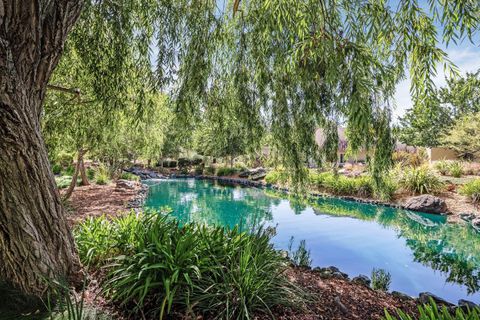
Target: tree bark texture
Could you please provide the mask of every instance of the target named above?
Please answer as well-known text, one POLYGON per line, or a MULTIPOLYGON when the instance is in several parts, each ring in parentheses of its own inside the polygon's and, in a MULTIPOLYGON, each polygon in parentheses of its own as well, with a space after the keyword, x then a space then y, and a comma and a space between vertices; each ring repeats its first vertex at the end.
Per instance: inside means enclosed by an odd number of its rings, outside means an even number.
POLYGON ((48 81, 60 57, 66 37, 81 12, 82 0, 0 0, 0 279, 11 284, 25 293, 42 296, 46 287, 45 279, 59 279, 71 276, 79 266, 73 239, 68 227, 48 159, 45 145, 40 130, 40 119, 42 112, 42 105, 48 81))

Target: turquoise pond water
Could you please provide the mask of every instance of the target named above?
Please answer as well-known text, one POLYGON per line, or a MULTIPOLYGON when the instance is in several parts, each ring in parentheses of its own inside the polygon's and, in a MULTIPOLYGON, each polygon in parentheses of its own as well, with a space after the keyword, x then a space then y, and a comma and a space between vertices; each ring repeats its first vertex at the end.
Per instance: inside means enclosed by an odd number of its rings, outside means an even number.
POLYGON ((179 180, 145 181, 151 187, 145 205, 149 208, 168 206, 173 209, 173 215, 182 222, 194 221, 231 227, 238 225, 244 230, 250 230, 259 225, 276 227, 277 233, 272 242, 277 249, 287 249, 291 237, 294 237, 294 249, 300 240, 305 240, 313 261, 312 266, 336 266, 352 277, 361 274, 370 275, 373 268, 383 268, 392 274, 392 282, 390 289, 416 296, 421 292, 428 291, 455 303, 460 299, 467 299, 480 303, 480 235, 465 224, 447 224, 444 217, 351 202, 335 199, 321 199, 306 205, 279 195, 273 191, 225 185, 195 179, 177 179, 179 180))

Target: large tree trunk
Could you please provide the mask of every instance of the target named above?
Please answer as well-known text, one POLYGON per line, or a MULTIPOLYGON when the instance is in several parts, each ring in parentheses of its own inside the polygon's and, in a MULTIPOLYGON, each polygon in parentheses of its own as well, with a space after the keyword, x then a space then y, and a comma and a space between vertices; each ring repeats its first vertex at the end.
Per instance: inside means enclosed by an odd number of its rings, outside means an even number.
POLYGON ((67 279, 77 271, 79 266, 73 239, 68 227, 48 159, 45 145, 40 132, 40 120, 46 87, 50 76, 60 57, 67 34, 80 14, 83 1, 75 0, 0 0, 0 278, 26 293, 42 297, 46 288, 45 279, 67 279))

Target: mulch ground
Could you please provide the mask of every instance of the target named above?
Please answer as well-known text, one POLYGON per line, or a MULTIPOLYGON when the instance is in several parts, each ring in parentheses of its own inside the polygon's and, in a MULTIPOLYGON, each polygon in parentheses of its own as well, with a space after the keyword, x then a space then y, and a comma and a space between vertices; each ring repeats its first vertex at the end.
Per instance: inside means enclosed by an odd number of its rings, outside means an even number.
MULTIPOLYGON (((287 274, 290 280, 305 290, 309 297, 308 301, 305 305, 295 309, 278 308, 273 310, 275 319, 286 320, 312 320, 316 319, 351 320, 382 319, 385 308, 394 314, 397 307, 411 314, 416 314, 415 299, 403 299, 384 292, 376 291, 362 285, 342 279, 333 278, 323 279, 316 271, 300 268, 290 268, 287 274)), ((93 185, 76 188, 70 200, 71 211, 68 218, 71 226, 91 216, 110 215, 120 214, 126 210, 128 202, 137 196, 141 188, 141 184, 136 184, 135 189, 118 189, 114 183, 106 186, 93 185)), ((100 284, 103 276, 101 271, 89 273, 90 282, 85 293, 86 302, 91 305, 104 311, 115 319, 126 319, 120 310, 103 298, 100 292, 100 284)), ((269 319, 271 318, 258 315, 257 320, 269 319)), ((168 319, 186 319, 183 317, 174 317, 168 319)))
POLYGON ((84 220, 89 217, 94 217, 104 215, 108 215, 112 216, 123 213, 128 209, 128 203, 136 197, 141 189, 141 184, 137 182, 132 182, 133 189, 125 188, 118 188, 116 184, 100 185, 92 184, 88 186, 80 186, 76 187, 67 205, 69 212, 67 219, 71 226, 84 220))

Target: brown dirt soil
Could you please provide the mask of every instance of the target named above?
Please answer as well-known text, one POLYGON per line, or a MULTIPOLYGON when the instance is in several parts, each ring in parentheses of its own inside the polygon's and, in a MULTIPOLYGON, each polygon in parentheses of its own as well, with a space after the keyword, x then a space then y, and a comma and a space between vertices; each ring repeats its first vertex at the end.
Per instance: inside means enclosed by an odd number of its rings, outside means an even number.
POLYGON ((138 194, 141 189, 141 184, 137 182, 132 182, 134 189, 121 188, 117 188, 116 184, 100 185, 92 184, 88 186, 77 186, 68 202, 69 212, 67 219, 70 225, 73 225, 89 217, 94 217, 104 215, 116 215, 126 211, 128 202, 134 199, 138 194))
MULTIPOLYGON (((386 309, 393 313, 397 307, 414 315, 416 308, 414 299, 405 300, 383 292, 375 291, 366 287, 346 280, 333 278, 323 279, 316 271, 298 268, 290 268, 287 274, 291 281, 303 288, 309 295, 309 300, 303 308, 294 310, 293 309, 279 308, 273 310, 275 319, 288 320, 312 320, 316 319, 347 320, 381 319, 386 309)), ((138 182, 134 189, 119 189, 113 184, 103 186, 93 185, 76 188, 70 200, 71 212, 68 218, 72 226, 88 217, 104 215, 116 215, 126 210, 128 202, 136 197, 142 187, 138 182)), ((86 303, 111 315, 113 319, 127 319, 118 308, 110 303, 101 295, 100 284, 104 277, 103 270, 89 271, 89 282, 85 295, 86 303)), ((254 318, 260 320, 271 318, 260 315, 254 318)), ((175 317, 170 319, 186 319, 181 316, 175 317)))

